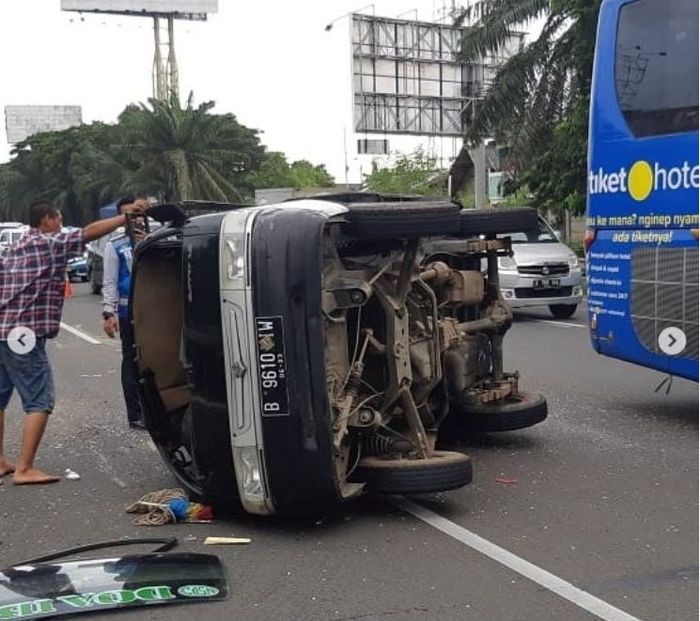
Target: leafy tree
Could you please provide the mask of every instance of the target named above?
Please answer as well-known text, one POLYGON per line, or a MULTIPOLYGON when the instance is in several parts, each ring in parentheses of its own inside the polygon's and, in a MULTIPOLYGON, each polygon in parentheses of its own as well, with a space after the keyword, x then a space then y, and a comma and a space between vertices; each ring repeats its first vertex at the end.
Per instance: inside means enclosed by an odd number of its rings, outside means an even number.
POLYGON ((255 131, 240 125, 233 114, 217 115, 211 113, 212 101, 194 107, 191 95, 184 108, 176 99, 165 102, 151 100, 150 105, 128 106, 115 125, 99 123, 31 136, 13 149, 11 162, 0 165, 0 219, 26 219, 26 206, 37 197, 53 201, 64 210, 66 222, 78 224, 94 219, 96 207, 124 194, 152 194, 163 200, 174 201, 190 198, 227 201, 239 200, 253 191, 247 181, 250 171, 258 169, 264 151, 255 131))
POLYGON ((153 195, 164 201, 191 199, 226 201, 240 201, 249 198, 256 187, 304 187, 333 185, 333 179, 323 167, 303 160, 289 164, 282 153, 266 153, 258 138, 258 132, 239 124, 233 114, 212 114, 213 102, 205 102, 195 106, 191 95, 183 107, 175 97, 167 101, 150 100, 147 104, 127 106, 116 124, 94 123, 65 130, 34 135, 15 146, 10 162, 0 165, 0 219, 26 220, 26 207, 33 200, 41 198, 55 202, 64 211, 66 223, 79 224, 94 220, 96 207, 125 194, 153 195))
POLYGON ((529 183, 537 204, 546 204, 557 209, 567 208, 577 212, 582 211, 586 177, 585 152, 588 103, 597 20, 601 0, 479 0, 460 14, 458 23, 467 23, 476 16, 474 23, 467 28, 462 43, 462 57, 469 62, 499 49, 508 38, 509 32, 536 18, 546 18, 540 35, 501 66, 484 100, 478 107, 467 137, 471 141, 490 136, 510 145, 509 166, 516 182, 514 187, 529 183))
POLYGON ((554 126, 548 146, 533 159, 532 164, 521 175, 521 185, 527 186, 537 198, 537 206, 551 211, 561 220, 564 210, 576 215, 584 214, 586 202, 587 139, 588 117, 588 108, 584 102, 580 102, 571 109, 567 117, 554 126))
POLYGON ((295 188, 328 187, 334 185, 334 178, 328 173, 323 165, 316 166, 305 160, 295 161, 290 165, 282 152, 266 152, 258 170, 249 175, 248 181, 255 189, 274 188, 295 188))
POLYGON ((306 160, 299 160, 293 162, 290 167, 290 170, 293 187, 301 188, 310 187, 329 187, 333 186, 335 182, 333 177, 327 171, 324 165, 319 165, 315 166, 306 160))
POLYGON ((288 163, 283 153, 279 152, 266 152, 260 165, 259 169, 251 173, 248 178, 248 183, 257 189, 266 188, 276 188, 291 187, 291 177, 288 163))
POLYGON ((129 106, 120 117, 119 122, 123 127, 127 151, 139 164, 130 183, 153 191, 166 201, 176 201, 195 198, 221 201, 242 200, 243 194, 241 184, 249 171, 257 168, 263 152, 255 131, 240 125, 233 114, 217 115, 209 114, 215 102, 204 102, 195 108, 191 93, 185 108, 174 95, 169 101, 149 100, 150 105, 129 106))
POLYGON ((70 173, 71 157, 82 147, 85 137, 81 128, 72 128, 61 132, 49 132, 36 134, 18 143, 12 150, 14 160, 0 168, 0 204, 5 204, 7 209, 14 218, 26 219, 26 206, 34 200, 41 199, 51 200, 64 211, 67 220, 75 220, 80 214, 70 173))
POLYGON ((367 184, 370 190, 385 193, 403 193, 425 195, 445 194, 446 184, 446 173, 437 169, 435 158, 425 153, 423 149, 419 148, 411 154, 399 154, 393 164, 382 166, 376 159, 372 164, 372 171, 367 180, 367 184))

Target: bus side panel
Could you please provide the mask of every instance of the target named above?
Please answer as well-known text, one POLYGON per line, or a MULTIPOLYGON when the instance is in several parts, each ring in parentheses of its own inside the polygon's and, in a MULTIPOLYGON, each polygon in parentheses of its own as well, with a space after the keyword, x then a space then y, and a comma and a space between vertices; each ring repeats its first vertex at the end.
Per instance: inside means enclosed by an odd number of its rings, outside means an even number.
POLYGON ((698 377, 698 244, 688 230, 620 230, 616 231, 600 231, 588 254, 589 322, 593 346, 599 353, 697 381, 698 377), (668 355, 662 350, 674 344, 674 333, 663 332, 668 328, 681 329, 686 340, 685 348, 675 356, 668 355), (643 244, 632 241, 639 236, 673 240, 673 247, 662 244, 643 244))

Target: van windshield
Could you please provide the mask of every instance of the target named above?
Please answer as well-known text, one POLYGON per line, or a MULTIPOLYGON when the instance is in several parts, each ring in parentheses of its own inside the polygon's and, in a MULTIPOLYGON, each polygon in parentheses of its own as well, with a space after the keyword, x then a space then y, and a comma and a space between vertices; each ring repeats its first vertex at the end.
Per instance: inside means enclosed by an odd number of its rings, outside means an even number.
POLYGON ((559 241, 555 233, 546 223, 541 220, 538 220, 538 226, 530 230, 504 234, 500 234, 496 237, 501 238, 510 237, 513 244, 524 243, 556 243, 559 241))

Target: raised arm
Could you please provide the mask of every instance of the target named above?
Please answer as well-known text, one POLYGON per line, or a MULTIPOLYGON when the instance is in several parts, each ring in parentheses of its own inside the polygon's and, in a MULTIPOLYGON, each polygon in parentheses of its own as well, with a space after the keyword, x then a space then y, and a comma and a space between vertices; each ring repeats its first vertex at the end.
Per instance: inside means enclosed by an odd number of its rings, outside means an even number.
MULTIPOLYGON (((121 226, 125 226, 126 218, 125 213, 117 216, 97 221, 89 224, 83 228, 83 238, 85 242, 92 241, 112 232, 121 226)), ((135 201, 132 205, 124 206, 124 212, 139 211, 146 211, 149 206, 147 201, 139 199, 135 201)))

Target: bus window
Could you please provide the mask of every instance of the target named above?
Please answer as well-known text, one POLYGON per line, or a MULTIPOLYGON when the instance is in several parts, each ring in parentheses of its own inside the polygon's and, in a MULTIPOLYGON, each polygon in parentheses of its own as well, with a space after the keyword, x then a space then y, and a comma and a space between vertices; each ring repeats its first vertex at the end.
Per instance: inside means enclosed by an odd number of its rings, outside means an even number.
POLYGON ((668 134, 698 130, 698 0, 638 0, 622 7, 618 24, 615 63, 615 82, 618 102, 629 128, 636 137, 668 134))

